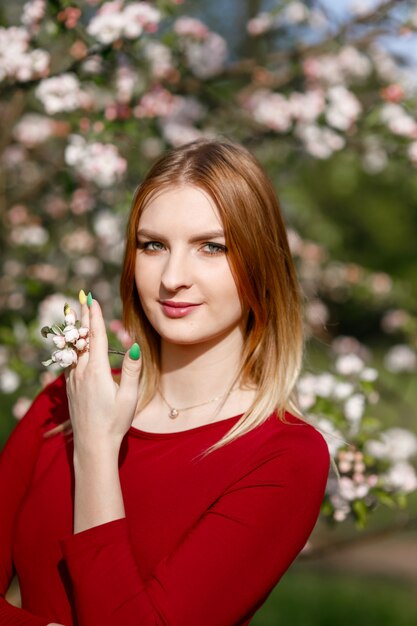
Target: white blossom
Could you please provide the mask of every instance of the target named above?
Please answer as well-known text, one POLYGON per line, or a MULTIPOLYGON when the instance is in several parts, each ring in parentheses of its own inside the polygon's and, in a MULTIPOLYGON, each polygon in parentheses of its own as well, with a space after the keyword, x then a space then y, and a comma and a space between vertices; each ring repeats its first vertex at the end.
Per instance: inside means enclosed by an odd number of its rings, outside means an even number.
POLYGON ((202 41, 195 41, 188 39, 184 42, 185 54, 188 65, 195 76, 203 80, 216 75, 223 69, 228 53, 227 45, 225 39, 218 34, 210 32, 206 38, 202 41))
POLYGON ((394 134, 417 139, 417 122, 409 115, 405 111, 401 105, 394 103, 385 103, 380 110, 380 118, 394 134))
POLYGON ((342 354, 336 359, 335 366, 336 371, 341 374, 344 375, 360 374, 364 368, 364 362, 358 355, 354 353, 348 354, 342 354))
POLYGON ((349 397, 353 393, 354 387, 352 383, 345 381, 337 381, 334 386, 333 393, 333 398, 337 400, 343 400, 349 397))
POLYGON ((76 349, 80 351, 84 351, 88 344, 87 340, 83 338, 79 338, 74 344, 76 349))
POLYGON ((36 24, 43 19, 45 12, 46 4, 45 0, 30 0, 24 4, 21 17, 21 23, 25 26, 30 30, 36 30, 36 24))
POLYGON ((375 381, 378 377, 378 372, 375 368, 367 367, 365 368, 364 368, 360 374, 360 379, 366 381, 371 381, 371 382, 375 381))
POLYGON ((150 64, 150 69, 152 77, 158 80, 164 79, 173 71, 174 67, 171 50, 168 46, 156 41, 147 41, 144 50, 144 54, 150 64))
POLYGON ((377 459, 386 459, 394 462, 405 461, 417 454, 417 438, 415 434, 405 429, 398 427, 393 427, 382 432, 378 440, 369 439, 365 444, 365 451, 377 459))
POLYGON ((75 326, 71 325, 67 325, 63 330, 63 334, 67 343, 73 343, 79 338, 79 334, 78 330, 75 326))
POLYGON ((258 122, 278 132, 285 132, 289 130, 292 125, 291 105, 287 98, 278 93, 273 93, 267 90, 259 90, 253 94, 246 102, 246 107, 251 113, 254 119, 258 122))
POLYGON ((313 124, 296 124, 295 133, 303 142, 307 151, 316 158, 325 159, 329 158, 334 152, 342 149, 345 144, 345 139, 330 129, 313 124))
POLYGON ((101 43, 106 44, 112 43, 122 36, 126 21, 123 14, 115 12, 116 13, 99 13, 92 18, 87 28, 87 32, 101 43))
POLYGON ((209 30, 205 24, 198 19, 187 16, 181 16, 175 21, 173 29, 176 34, 181 37, 191 37, 197 40, 202 40, 206 39, 209 33, 209 30))
POLYGON ((146 2, 134 2, 129 4, 124 8, 123 15, 125 22, 123 33, 124 36, 131 39, 135 39, 141 35, 143 31, 154 32, 156 31, 161 18, 160 11, 146 2))
POLYGON ((74 309, 78 306, 78 302, 74 298, 69 298, 63 294, 59 293, 48 295, 39 305, 38 310, 38 317, 39 329, 45 326, 50 326, 57 323, 61 323, 62 315, 62 302, 67 301, 70 307, 74 309))
POLYGON ((14 79, 20 82, 25 82, 38 77, 44 76, 48 73, 50 56, 49 53, 39 48, 30 51, 29 46, 30 37, 29 33, 25 28, 13 26, 9 28, 0 27, 0 82, 6 78, 14 79))
POLYGON ((325 101, 324 92, 320 89, 310 89, 303 93, 299 92, 292 92, 288 98, 291 114, 294 119, 304 123, 315 122, 318 117, 322 114, 325 108, 325 101))
POLYGON ((22 116, 22 117, 13 130, 13 134, 17 141, 23 143, 26 147, 31 148, 40 144, 47 140, 53 133, 54 124, 48 117, 34 113, 29 113, 22 116))
POLYGON ((301 23, 309 18, 309 9, 304 3, 297 0, 292 0, 294 1, 288 3, 284 8, 281 14, 284 21, 290 24, 296 24, 301 23))
POLYGON ((405 344, 397 344, 389 349, 385 355, 384 360, 384 364, 387 370, 395 373, 406 372, 414 372, 417 368, 417 352, 405 344))
POLYGON ((94 181, 99 187, 108 187, 119 181, 122 177, 126 170, 127 165, 126 160, 119 155, 116 147, 112 144, 103 144, 98 142, 92 143, 87 143, 85 139, 78 135, 71 135, 70 140, 65 152, 65 159, 67 164, 73 167, 81 176, 87 180, 94 181))
POLYGON ((18 374, 14 371, 6 367, 0 370, 0 391, 7 394, 14 393, 18 389, 20 382, 20 378, 18 374))
POLYGON ((329 88, 327 94, 329 102, 326 112, 326 119, 329 124, 335 128, 342 130, 346 130, 350 127, 360 114, 362 107, 359 101, 354 94, 342 85, 337 85, 329 88))
POLYGON ((52 361, 58 364, 63 368, 67 367, 73 364, 73 363, 77 363, 78 359, 77 352, 72 348, 63 348, 65 349, 55 351, 52 355, 52 361))
POLYGON ((65 348, 66 344, 66 339, 64 335, 54 335, 52 338, 54 345, 55 343, 56 348, 61 349, 65 348))
POLYGON ((90 22, 87 28, 87 32, 103 44, 109 44, 123 37, 130 39, 135 39, 141 36, 143 32, 155 32, 161 19, 161 14, 159 10, 146 2, 133 2, 127 5, 123 8, 122 3, 117 1, 104 3, 90 22))
POLYGON ((358 422, 362 418, 365 408, 365 396, 360 393, 356 393, 346 400, 344 407, 344 412, 347 419, 352 422, 358 422))
POLYGON ((49 239, 49 234, 47 230, 38 224, 21 225, 13 229, 10 234, 10 239, 14 244, 31 247, 36 247, 44 245, 49 239))
POLYGON ((271 13, 262 12, 252 18, 248 21, 246 27, 248 34, 254 37, 261 35, 271 30, 276 25, 276 21, 271 13))
POLYGON ((341 497, 349 501, 362 498, 366 496, 369 491, 369 486, 366 484, 358 484, 350 478, 344 476, 339 479, 339 488, 341 497))
POLYGON ((382 479, 384 480, 386 485, 404 493, 411 493, 417 489, 417 476, 414 467, 409 463, 403 461, 394 464, 387 472, 382 475, 382 479))
POLYGON ((82 90, 78 79, 74 74, 68 73, 64 73, 60 75, 42 80, 36 89, 35 94, 43 104, 48 114, 53 114, 65 111, 72 111, 91 104, 91 97, 82 90))

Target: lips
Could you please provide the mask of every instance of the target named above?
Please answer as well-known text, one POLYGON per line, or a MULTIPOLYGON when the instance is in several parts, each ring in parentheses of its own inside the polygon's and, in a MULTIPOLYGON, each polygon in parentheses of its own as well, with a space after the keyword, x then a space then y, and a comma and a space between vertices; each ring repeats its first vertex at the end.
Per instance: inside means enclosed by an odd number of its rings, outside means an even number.
POLYGON ((177 308, 183 308, 189 306, 196 306, 199 304, 197 303, 184 302, 170 301, 160 301, 161 305, 177 308))
POLYGON ((164 313, 167 317, 172 318, 179 318, 184 316, 192 312, 200 306, 199 304, 183 303, 186 304, 175 302, 170 305, 166 302, 161 301, 161 306, 164 313))

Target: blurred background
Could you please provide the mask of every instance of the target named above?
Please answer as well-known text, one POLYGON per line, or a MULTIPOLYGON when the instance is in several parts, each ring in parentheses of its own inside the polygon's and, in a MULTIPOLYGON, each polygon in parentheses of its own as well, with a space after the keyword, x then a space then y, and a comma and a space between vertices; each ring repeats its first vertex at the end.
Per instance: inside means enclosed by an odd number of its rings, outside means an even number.
MULTIPOLYGON (((297 387, 305 415, 324 431, 340 477, 339 481, 332 467, 320 517, 309 542, 253 620, 254 626, 407 625, 417 624, 417 486, 416 469, 417 381, 417 207, 417 9, 413 0, 308 0, 304 1, 252 0, 163 0, 155 2, 38 0, 7 2, 0 0, 0 201, 1 205, 0 348, 0 448, 39 390, 62 371, 56 364, 47 368, 40 363, 50 357, 53 345, 40 334, 41 327, 62 322, 65 301, 76 308, 78 290, 91 290, 103 306, 112 348, 125 349, 131 341, 120 324, 119 277, 126 223, 132 195, 152 162, 167 149, 200 137, 225 137, 242 142, 257 156, 274 183, 287 224, 290 243, 304 295, 306 346, 305 366, 297 387)), ((111 356, 112 364, 118 367, 121 357, 111 356)), ((10 599, 19 602, 15 586, 10 599)))

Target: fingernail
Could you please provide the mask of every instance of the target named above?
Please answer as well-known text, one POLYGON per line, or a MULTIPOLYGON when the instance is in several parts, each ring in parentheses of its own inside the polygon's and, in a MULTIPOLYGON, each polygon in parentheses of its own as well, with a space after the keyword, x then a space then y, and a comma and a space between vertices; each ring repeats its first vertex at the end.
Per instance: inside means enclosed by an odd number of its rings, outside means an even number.
POLYGON ((138 343, 133 343, 129 351, 129 355, 131 359, 136 360, 138 360, 140 357, 141 352, 138 343))
POLYGON ((89 292, 87 298, 87 303, 88 307, 91 307, 93 300, 93 298, 91 292, 89 292))
POLYGON ((87 300, 87 297, 84 291, 84 290, 81 289, 79 292, 79 296, 78 294, 80 304, 82 305, 86 304, 87 300))

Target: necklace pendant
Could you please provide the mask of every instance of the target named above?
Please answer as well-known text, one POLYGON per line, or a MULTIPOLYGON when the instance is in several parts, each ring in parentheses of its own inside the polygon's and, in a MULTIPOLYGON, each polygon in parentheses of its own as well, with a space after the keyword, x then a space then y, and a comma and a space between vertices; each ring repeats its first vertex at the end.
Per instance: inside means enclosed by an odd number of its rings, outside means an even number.
POLYGON ((170 410, 169 416, 172 418, 177 417, 179 413, 180 412, 176 409, 174 408, 170 410))

